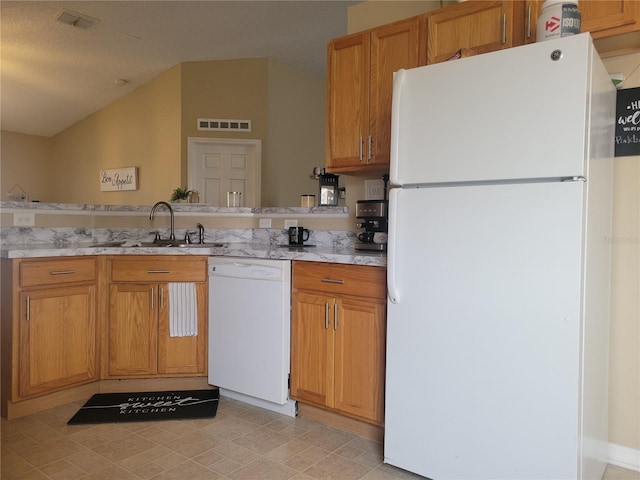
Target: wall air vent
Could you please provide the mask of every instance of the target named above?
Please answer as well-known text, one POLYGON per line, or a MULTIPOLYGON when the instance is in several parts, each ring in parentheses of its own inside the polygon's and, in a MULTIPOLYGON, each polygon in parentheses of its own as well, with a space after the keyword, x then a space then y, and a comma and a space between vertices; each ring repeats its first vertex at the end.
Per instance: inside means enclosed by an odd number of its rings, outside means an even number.
POLYGON ((197 119, 197 129, 207 131, 228 131, 251 132, 251 120, 224 119, 197 119))

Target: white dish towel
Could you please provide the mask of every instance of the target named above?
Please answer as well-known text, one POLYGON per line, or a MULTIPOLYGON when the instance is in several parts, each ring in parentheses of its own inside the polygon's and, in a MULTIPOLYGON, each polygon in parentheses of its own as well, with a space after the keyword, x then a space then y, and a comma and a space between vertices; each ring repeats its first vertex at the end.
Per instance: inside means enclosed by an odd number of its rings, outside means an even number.
POLYGON ((195 283, 183 282, 173 282, 168 284, 169 300, 169 323, 170 337, 196 336, 198 334, 197 329, 197 304, 195 283))

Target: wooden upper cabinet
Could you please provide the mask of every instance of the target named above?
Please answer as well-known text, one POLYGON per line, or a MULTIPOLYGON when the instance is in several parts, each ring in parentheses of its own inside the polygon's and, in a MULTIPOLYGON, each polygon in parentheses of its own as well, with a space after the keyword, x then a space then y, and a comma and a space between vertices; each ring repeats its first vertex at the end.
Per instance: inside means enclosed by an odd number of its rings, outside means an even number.
POLYGON ((390 159, 391 108, 393 87, 393 73, 401 69, 413 68, 425 63, 419 59, 419 20, 415 18, 404 22, 393 24, 371 31, 370 81, 369 106, 369 133, 367 149, 368 163, 389 165, 390 159))
MULTIPOLYGON (((578 4, 581 15, 581 32, 590 32, 594 39, 604 38, 639 30, 638 17, 640 13, 640 6, 636 0, 581 0, 578 4)), ((542 10, 544 0, 526 0, 525 5, 524 20, 525 24, 524 43, 532 43, 536 41, 536 34, 537 22, 542 10)))
POLYGON ((522 20, 524 16, 524 2, 502 1, 486 1, 476 0, 453 5, 427 14, 427 64, 442 62, 452 57, 461 49, 467 50, 468 54, 480 54, 512 47, 523 43, 524 27, 522 20))
POLYGON ((607 37, 615 35, 639 30, 638 19, 638 15, 640 12, 640 7, 637 1, 633 0, 581 0, 578 5, 581 15, 581 32, 591 32, 592 37, 595 39, 607 37))
POLYGON ((390 134, 393 73, 401 68, 412 68, 420 65, 419 52, 420 19, 415 17, 364 32, 332 40, 328 45, 326 167, 333 172, 364 172, 388 167, 390 154, 390 134))
POLYGON ((327 129, 326 148, 327 156, 326 167, 359 166, 362 162, 363 139, 366 135, 368 127, 368 87, 370 38, 369 34, 358 34, 334 40, 328 45, 327 94, 327 129))

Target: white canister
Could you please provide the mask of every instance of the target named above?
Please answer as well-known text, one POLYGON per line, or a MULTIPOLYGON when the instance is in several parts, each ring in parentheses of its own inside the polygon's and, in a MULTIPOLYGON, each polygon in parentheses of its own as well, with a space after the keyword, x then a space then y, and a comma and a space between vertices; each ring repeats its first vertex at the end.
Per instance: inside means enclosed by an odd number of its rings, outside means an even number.
POLYGON ((240 207, 242 206, 241 201, 241 192, 230 191, 228 192, 227 193, 227 207, 240 207))
POLYGON ((541 13, 537 22, 536 41, 542 41, 555 39, 572 35, 579 34, 581 27, 581 17, 577 0, 573 1, 546 0, 543 5, 541 13))
POLYGON ((305 194, 306 195, 301 195, 301 199, 300 204, 301 207, 315 207, 315 195, 305 194))

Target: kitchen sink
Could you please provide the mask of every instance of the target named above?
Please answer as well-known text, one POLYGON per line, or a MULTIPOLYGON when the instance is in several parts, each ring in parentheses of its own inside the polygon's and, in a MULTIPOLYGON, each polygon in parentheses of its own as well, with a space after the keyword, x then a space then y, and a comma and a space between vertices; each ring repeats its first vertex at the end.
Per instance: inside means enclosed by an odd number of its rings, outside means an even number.
POLYGON ((223 243, 205 243, 201 244, 197 243, 189 243, 179 242, 171 245, 169 246, 173 246, 181 248, 185 247, 188 248, 219 248, 224 247, 227 245, 223 243))
POLYGON ((117 241, 113 242, 108 242, 93 244, 89 245, 89 247, 101 248, 116 247, 121 247, 125 242, 120 241, 117 241))
POLYGON ((211 243, 205 243, 201 244, 197 243, 188 243, 179 241, 169 242, 149 242, 116 241, 112 242, 105 242, 91 245, 91 247, 99 248, 120 247, 166 247, 189 248, 220 248, 226 246, 226 244, 217 242, 211 243))

